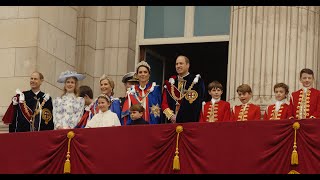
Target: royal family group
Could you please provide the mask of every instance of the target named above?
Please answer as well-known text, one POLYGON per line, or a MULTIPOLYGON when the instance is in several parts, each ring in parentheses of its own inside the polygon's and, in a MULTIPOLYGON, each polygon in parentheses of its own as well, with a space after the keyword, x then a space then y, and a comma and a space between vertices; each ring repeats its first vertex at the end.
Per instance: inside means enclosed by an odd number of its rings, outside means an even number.
POLYGON ((85 75, 72 71, 62 72, 56 82, 64 84, 62 95, 52 99, 49 94, 40 90, 44 77, 41 72, 35 71, 30 75, 30 90, 24 91, 17 89, 7 110, 2 119, 4 123, 9 125, 9 132, 21 132, 64 129, 109 127, 114 126, 159 124, 168 123, 209 122, 275 120, 320 118, 320 91, 313 88, 314 74, 311 69, 305 68, 300 71, 300 81, 302 88, 289 93, 289 86, 282 82, 276 83, 273 88, 275 97, 274 102, 267 107, 264 113, 261 113, 260 106, 255 104, 251 100, 253 92, 249 84, 242 84, 237 87, 238 98, 242 104, 231 107, 230 103, 221 99, 224 89, 221 83, 214 80, 206 88, 200 74, 189 73, 190 61, 187 56, 179 55, 175 62, 176 73, 161 85, 149 81, 152 70, 149 64, 145 61, 139 62, 136 66, 136 71, 125 74, 122 79, 126 92, 124 97, 114 97, 115 82, 109 77, 103 74, 100 78, 100 95, 94 99, 92 89, 88 86, 79 86, 79 81, 85 79, 85 75), (211 96, 211 100, 206 102, 203 100, 207 92, 211 96))

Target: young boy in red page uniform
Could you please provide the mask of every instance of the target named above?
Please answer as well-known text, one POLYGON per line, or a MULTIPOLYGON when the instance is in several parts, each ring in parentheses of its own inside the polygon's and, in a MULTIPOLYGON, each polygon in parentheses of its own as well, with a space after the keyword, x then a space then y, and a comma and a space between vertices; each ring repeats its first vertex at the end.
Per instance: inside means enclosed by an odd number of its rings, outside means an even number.
POLYGON ((291 97, 290 100, 290 107, 292 112, 292 116, 291 118, 299 119, 320 118, 320 91, 312 87, 314 79, 314 74, 312 70, 310 69, 305 68, 300 71, 300 81, 303 86, 300 90, 293 92, 291 97))
POLYGON ((212 81, 208 86, 208 92, 211 96, 212 97, 211 101, 205 102, 203 102, 202 112, 201 110, 199 122, 214 122, 229 121, 230 119, 230 103, 225 101, 221 100, 221 96, 223 92, 223 87, 221 83, 217 81, 212 81))
POLYGON ((239 121, 256 120, 260 120, 261 118, 260 106, 258 106, 250 102, 250 100, 252 96, 252 91, 250 86, 246 84, 242 84, 237 88, 237 92, 239 96, 239 98, 242 104, 241 105, 237 105, 233 107, 231 115, 232 117, 231 119, 234 121, 239 121))
POLYGON ((269 105, 266 109, 264 116, 264 120, 272 120, 289 119, 291 115, 291 110, 288 104, 286 99, 288 95, 289 91, 289 87, 286 84, 282 83, 278 83, 274 86, 274 90, 276 102, 273 104, 269 105))

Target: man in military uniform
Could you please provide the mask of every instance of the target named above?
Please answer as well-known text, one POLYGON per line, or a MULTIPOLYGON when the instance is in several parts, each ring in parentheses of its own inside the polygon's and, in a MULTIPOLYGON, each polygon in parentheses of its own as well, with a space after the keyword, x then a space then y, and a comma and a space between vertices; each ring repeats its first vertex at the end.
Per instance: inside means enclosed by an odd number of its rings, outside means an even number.
POLYGON ((52 109, 53 109, 51 97, 40 90, 40 87, 44 79, 43 75, 39 72, 36 71, 31 74, 30 80, 30 84, 31 90, 22 92, 18 88, 16 91, 16 95, 12 99, 12 101, 10 105, 2 119, 5 124, 9 124, 9 132, 27 132, 32 131, 53 130, 54 126, 53 122, 52 109))
POLYGON ((195 75, 189 73, 190 61, 186 56, 181 55, 177 57, 175 66, 176 68, 177 75, 172 76, 169 80, 165 81, 162 96, 162 103, 161 107, 167 119, 166 123, 167 122, 177 123, 192 122, 198 122, 200 113, 202 107, 202 103, 204 99, 205 88, 204 83, 199 74, 195 75))
MULTIPOLYGON (((125 87, 127 93, 128 89, 130 89, 132 85, 134 85, 138 84, 138 80, 135 76, 135 72, 131 72, 127 73, 123 76, 122 81, 125 87)), ((122 110, 122 108, 126 98, 126 96, 118 98, 120 99, 120 104, 122 110)))

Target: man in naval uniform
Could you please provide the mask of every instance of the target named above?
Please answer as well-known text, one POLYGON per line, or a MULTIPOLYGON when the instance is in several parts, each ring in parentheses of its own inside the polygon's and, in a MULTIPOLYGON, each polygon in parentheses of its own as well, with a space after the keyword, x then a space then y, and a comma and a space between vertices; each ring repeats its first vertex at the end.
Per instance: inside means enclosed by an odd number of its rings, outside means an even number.
MULTIPOLYGON (((131 72, 127 73, 123 76, 122 81, 123 85, 124 84, 126 92, 127 94, 127 91, 132 87, 130 86, 138 84, 138 80, 135 76, 135 72, 131 72)), ((123 97, 119 97, 121 109, 122 109, 124 103, 127 95, 123 97)))
POLYGON ((25 132, 34 131, 51 130, 54 128, 52 112, 53 107, 52 105, 52 101, 51 97, 40 90, 40 87, 44 79, 43 75, 39 72, 36 71, 31 74, 30 80, 30 84, 31 90, 22 92, 18 88, 16 91, 16 95, 12 99, 12 101, 10 105, 2 119, 5 124, 9 124, 9 132, 25 132))
POLYGON ((162 96, 162 103, 161 107, 166 117, 165 123, 169 122, 174 123, 197 122, 199 121, 199 117, 202 106, 202 102, 204 99, 205 92, 205 88, 204 83, 199 74, 195 75, 189 73, 190 61, 186 56, 181 55, 177 57, 175 66, 176 68, 177 75, 172 76, 169 80, 165 81, 162 96))

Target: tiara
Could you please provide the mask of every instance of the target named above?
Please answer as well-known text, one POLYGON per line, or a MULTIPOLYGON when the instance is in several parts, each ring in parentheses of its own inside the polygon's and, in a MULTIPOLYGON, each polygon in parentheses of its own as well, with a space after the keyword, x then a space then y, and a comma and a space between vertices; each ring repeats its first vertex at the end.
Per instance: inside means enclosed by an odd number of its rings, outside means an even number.
POLYGON ((148 68, 150 72, 151 70, 151 68, 149 64, 145 61, 140 61, 137 65, 137 70, 140 66, 144 66, 148 68))
POLYGON ((106 98, 110 103, 111 101, 110 97, 104 94, 100 94, 98 97, 98 98, 101 97, 106 98))

